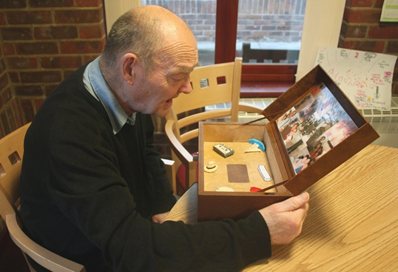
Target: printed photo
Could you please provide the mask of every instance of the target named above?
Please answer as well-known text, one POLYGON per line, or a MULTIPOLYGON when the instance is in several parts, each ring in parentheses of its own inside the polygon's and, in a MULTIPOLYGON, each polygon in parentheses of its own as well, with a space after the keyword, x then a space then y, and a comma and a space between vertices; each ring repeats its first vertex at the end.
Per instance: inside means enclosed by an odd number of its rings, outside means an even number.
POLYGON ((277 125, 293 166, 295 173, 299 173, 317 160, 356 131, 357 127, 353 121, 327 87, 326 85, 321 84, 311 88, 310 92, 306 97, 280 117, 277 121, 277 125))

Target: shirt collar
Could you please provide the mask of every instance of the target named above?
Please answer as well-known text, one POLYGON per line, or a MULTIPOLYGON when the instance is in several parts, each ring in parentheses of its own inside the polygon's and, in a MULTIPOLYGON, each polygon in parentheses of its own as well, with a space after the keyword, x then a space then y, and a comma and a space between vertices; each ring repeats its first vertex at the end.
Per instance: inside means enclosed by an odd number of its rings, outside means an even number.
POLYGON ((134 126, 136 113, 134 113, 130 116, 128 116, 121 106, 117 100, 115 96, 106 82, 101 72, 99 65, 99 57, 87 65, 84 73, 83 78, 84 85, 88 92, 101 102, 108 116, 112 126, 114 134, 117 134, 126 123, 134 126))

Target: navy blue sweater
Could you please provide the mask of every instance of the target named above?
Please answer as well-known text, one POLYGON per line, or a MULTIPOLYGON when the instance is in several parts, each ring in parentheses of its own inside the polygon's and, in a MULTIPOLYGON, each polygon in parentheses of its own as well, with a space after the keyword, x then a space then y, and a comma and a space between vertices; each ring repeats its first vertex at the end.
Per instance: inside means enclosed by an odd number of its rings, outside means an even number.
POLYGON ((269 234, 265 223, 258 212, 238 221, 228 220, 187 225, 181 222, 153 223, 150 218, 155 214, 168 211, 175 202, 159 155, 152 146, 153 126, 151 116, 137 113, 135 126, 126 124, 118 134, 114 135, 107 115, 100 102, 85 90, 82 80, 83 67, 62 83, 46 101, 37 114, 26 135, 21 181, 21 218, 25 229, 34 240, 57 253, 85 265, 88 271, 238 271, 246 265, 256 260, 270 256, 271 252, 269 234))

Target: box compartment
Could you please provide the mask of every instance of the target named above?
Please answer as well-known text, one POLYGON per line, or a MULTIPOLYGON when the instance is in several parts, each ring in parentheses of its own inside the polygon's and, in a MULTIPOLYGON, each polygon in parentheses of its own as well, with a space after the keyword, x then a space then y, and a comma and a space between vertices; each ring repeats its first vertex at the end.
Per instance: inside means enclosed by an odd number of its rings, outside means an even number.
POLYGON ((330 172, 377 138, 378 134, 366 121, 344 94, 319 65, 294 85, 264 110, 264 120, 249 124, 235 123, 203 122, 199 123, 198 216, 198 220, 208 220, 226 218, 240 218, 248 215, 253 211, 283 200, 306 190, 313 184, 330 172), (282 134, 286 127, 285 123, 290 125, 296 122, 301 132, 292 134, 301 137, 296 143, 288 147, 287 141, 282 134), (212 150, 212 145, 222 143, 234 149, 234 155, 224 158, 212 150), (246 153, 250 146, 249 139, 260 139, 266 146, 266 152, 254 152, 246 153), (339 109, 337 117, 328 115, 326 109, 323 117, 318 114, 319 107, 327 105, 332 101, 333 111, 339 109), (311 159, 311 163, 300 171, 295 162, 304 156, 298 156, 302 152, 307 152, 306 156, 311 159), (272 181, 263 181, 258 170, 258 165, 264 165, 267 170, 272 177, 272 181), (308 151, 317 143, 317 147, 321 145, 321 139, 324 147, 321 155, 316 157, 308 151), (312 121, 315 115, 318 119, 317 126, 311 130, 305 128, 304 124, 311 123, 305 118, 309 116, 312 121), (204 171, 205 167, 211 160, 217 164, 217 170, 211 173, 204 171), (350 124, 349 128, 341 128, 350 135, 342 137, 339 128, 344 124, 350 124), (254 192, 249 189, 254 187, 262 189, 270 188, 262 192, 254 192), (292 113, 295 121, 289 121, 288 113, 292 113), (318 120, 328 120, 323 123, 318 120))

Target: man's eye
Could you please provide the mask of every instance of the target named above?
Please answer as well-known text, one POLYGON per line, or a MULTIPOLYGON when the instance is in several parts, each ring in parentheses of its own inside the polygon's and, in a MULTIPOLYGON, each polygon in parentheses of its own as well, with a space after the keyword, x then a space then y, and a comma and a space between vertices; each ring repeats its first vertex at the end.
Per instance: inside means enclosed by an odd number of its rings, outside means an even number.
POLYGON ((169 77, 174 81, 183 81, 187 80, 189 76, 187 75, 176 75, 169 77))

